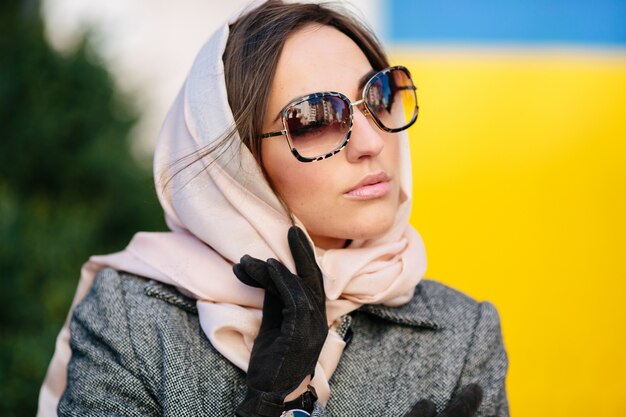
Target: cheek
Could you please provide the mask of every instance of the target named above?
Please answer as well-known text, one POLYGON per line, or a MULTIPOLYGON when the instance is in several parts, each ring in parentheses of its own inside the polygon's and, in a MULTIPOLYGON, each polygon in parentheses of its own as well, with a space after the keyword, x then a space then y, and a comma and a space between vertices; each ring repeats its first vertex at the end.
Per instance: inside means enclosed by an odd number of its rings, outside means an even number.
POLYGON ((385 148, 381 155, 385 162, 385 165, 391 170, 393 170, 397 175, 400 165, 400 141, 405 139, 400 135, 396 133, 382 132, 385 142, 385 148))
POLYGON ((324 197, 330 195, 324 192, 324 187, 334 182, 329 177, 330 171, 318 163, 303 163, 294 158, 286 144, 269 141, 261 144, 262 161, 266 172, 276 192, 282 197, 289 208, 297 214, 304 208, 309 207, 313 204, 318 206, 324 203, 324 197))

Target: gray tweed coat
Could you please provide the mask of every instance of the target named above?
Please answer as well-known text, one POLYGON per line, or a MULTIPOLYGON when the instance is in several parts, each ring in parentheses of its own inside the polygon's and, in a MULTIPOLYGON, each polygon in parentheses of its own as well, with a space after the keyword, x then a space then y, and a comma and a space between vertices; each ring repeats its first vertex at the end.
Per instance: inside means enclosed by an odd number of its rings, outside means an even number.
MULTIPOLYGON (((172 287, 106 268, 98 274, 88 296, 75 308, 71 322, 71 339, 72 357, 69 365, 68 386, 58 406, 59 416, 234 416, 234 410, 245 394, 245 375, 213 348, 200 327, 195 303, 172 287)), ((493 306, 486 302, 478 303, 458 292, 433 281, 422 280, 411 303, 397 309, 377 305, 365 306, 343 319, 342 333, 350 327, 352 337, 330 382, 332 393, 326 408, 317 403, 313 416, 358 417, 402 417, 420 398, 432 399, 440 410, 461 386, 475 381, 483 388, 484 396, 478 416, 509 416, 505 387, 507 358, 502 341, 498 315, 493 306)))

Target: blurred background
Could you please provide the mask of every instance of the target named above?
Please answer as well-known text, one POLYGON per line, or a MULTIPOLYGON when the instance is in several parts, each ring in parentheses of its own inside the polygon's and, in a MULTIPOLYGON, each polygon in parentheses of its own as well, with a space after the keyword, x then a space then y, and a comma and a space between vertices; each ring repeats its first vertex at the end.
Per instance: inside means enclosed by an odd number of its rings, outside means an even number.
MULTIPOLYGON (((429 261, 428 276, 453 286, 481 300, 491 300, 499 310, 511 364, 507 383, 513 416, 625 416, 626 332, 626 216, 626 2, 620 0, 570 1, 353 0, 350 7, 368 21, 386 45, 394 62, 409 66, 419 87, 420 119, 410 133, 414 165, 414 206, 411 220, 425 240, 429 261)), ((92 254, 121 250, 137 230, 165 230, 151 181, 150 158, 159 127, 200 46, 219 24, 246 1, 79 0, 4 0, 0 5, 0 268, 3 288, 0 294, 0 416, 34 415, 39 387, 77 283, 80 266, 92 254)))

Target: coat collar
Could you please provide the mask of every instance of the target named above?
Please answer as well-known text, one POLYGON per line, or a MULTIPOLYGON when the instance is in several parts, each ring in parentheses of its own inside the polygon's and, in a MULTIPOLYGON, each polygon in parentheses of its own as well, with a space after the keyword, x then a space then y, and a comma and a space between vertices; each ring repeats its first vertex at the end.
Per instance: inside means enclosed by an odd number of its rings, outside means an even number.
MULTIPOLYGON (((399 324, 431 329, 435 330, 442 328, 441 322, 432 311, 434 311, 427 293, 427 282, 421 281, 416 288, 412 299, 407 303, 398 307, 391 307, 380 304, 367 304, 362 306, 358 310, 377 317, 399 324)), ((192 313, 197 314, 197 309, 194 300, 180 293, 176 288, 154 281, 149 281, 144 290, 147 295, 160 299, 192 313)))
POLYGON ((391 307, 380 304, 364 305, 358 310, 395 323, 436 330, 442 328, 441 322, 433 312, 434 310, 427 294, 427 289, 424 281, 421 281, 416 288, 412 299, 407 303, 398 307, 391 307))
POLYGON ((193 314, 197 314, 198 312, 195 300, 182 294, 175 287, 161 283, 157 281, 151 280, 146 285, 143 292, 147 295, 161 300, 178 307, 193 314))

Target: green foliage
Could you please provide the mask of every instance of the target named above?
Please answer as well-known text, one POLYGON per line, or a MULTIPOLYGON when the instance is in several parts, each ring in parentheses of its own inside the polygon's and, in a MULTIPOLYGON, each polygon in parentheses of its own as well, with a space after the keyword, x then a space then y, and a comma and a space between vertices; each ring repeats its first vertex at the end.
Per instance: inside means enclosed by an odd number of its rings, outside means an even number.
POLYGON ((139 166, 130 155, 128 135, 137 117, 129 106, 120 99, 106 70, 91 57, 85 44, 69 56, 61 56, 50 48, 45 40, 36 4, 9 0, 0 5, 0 275, 2 286, 0 295, 0 416, 22 416, 35 414, 38 392, 54 348, 54 340, 66 316, 76 286, 81 264, 92 254, 121 250, 136 230, 163 230, 162 212, 155 197, 150 172, 139 166))

